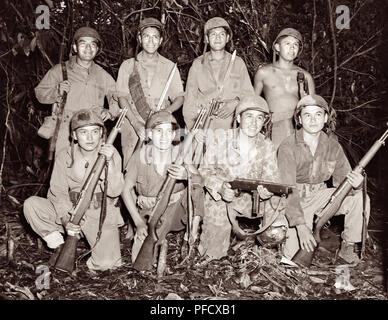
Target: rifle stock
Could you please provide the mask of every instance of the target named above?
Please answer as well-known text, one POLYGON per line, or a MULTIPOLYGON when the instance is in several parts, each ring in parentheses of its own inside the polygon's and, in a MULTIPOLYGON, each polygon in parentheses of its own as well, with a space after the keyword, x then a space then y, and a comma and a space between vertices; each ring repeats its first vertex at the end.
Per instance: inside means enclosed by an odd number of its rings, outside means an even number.
MULTIPOLYGON (((332 195, 329 201, 323 209, 321 213, 321 217, 316 221, 313 234, 318 246, 321 241, 320 232, 322 228, 336 213, 340 208, 343 201, 350 191, 351 191, 352 187, 347 178, 345 178, 332 195)), ((354 171, 361 174, 366 166, 374 156, 380 148, 381 146, 385 145, 385 141, 388 135, 388 131, 387 129, 380 139, 376 141, 360 161, 358 165, 355 167, 354 171)), ((311 265, 315 252, 316 246, 313 251, 307 251, 300 248, 292 259, 292 261, 301 266, 305 267, 309 267, 311 265)))
MULTIPOLYGON (((75 206, 72 210, 72 218, 69 220, 74 224, 79 225, 87 209, 88 209, 98 182, 105 165, 106 160, 104 155, 99 155, 81 190, 79 197, 75 206)), ((78 244, 78 236, 67 235, 66 240, 56 261, 55 265, 55 269, 71 273, 74 269, 77 244, 78 244)), ((128 108, 124 108, 115 126, 112 130, 107 139, 105 144, 113 144, 114 141, 119 131, 128 108)))

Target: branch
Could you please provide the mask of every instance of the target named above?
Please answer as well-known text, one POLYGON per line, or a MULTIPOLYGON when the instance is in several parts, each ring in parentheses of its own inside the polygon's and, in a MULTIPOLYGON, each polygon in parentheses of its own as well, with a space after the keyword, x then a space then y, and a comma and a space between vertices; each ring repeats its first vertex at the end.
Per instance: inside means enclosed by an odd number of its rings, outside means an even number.
POLYGON ((5 122, 5 131, 3 140, 3 144, 2 157, 0 168, 0 200, 1 198, 1 192, 3 188, 4 190, 3 181, 3 174, 4 166, 6 155, 7 139, 8 135, 9 127, 8 123, 11 110, 11 108, 9 102, 9 84, 10 80, 6 69, 0 61, 0 64, 6 75, 7 80, 6 83, 6 94, 7 112, 5 122))
POLYGON ((374 102, 382 100, 379 98, 375 98, 377 99, 373 99, 365 102, 353 108, 347 109, 339 109, 341 110, 336 109, 336 112, 346 112, 355 110, 361 108, 366 105, 374 102))
POLYGON ((332 35, 333 47, 333 60, 334 66, 333 85, 332 94, 329 106, 331 108, 333 104, 335 97, 337 82, 337 62, 338 64, 337 57, 337 46, 335 32, 333 17, 331 0, 327 0, 328 6, 330 23, 330 27, 332 35))
POLYGON ((315 54, 314 45, 315 40, 316 36, 315 31, 317 14, 316 11, 316 0, 313 0, 313 19, 312 32, 311 51, 311 58, 312 74, 316 73, 315 72, 315 65, 314 61, 317 54, 315 54))

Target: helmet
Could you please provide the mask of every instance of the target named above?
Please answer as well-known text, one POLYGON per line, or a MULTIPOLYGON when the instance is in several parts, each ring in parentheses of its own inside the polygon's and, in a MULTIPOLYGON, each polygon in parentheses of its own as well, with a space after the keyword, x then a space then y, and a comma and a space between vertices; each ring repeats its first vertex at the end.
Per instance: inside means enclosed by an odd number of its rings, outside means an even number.
POLYGON ((92 37, 96 39, 97 41, 101 43, 102 42, 101 38, 99 34, 95 29, 88 27, 82 27, 78 29, 77 29, 74 35, 73 40, 75 43, 81 37, 92 37))
POLYGON ((230 35, 230 39, 232 36, 232 31, 227 21, 224 19, 220 17, 213 17, 206 22, 204 28, 204 35, 206 36, 208 33, 208 31, 214 28, 220 27, 224 27, 230 35))
POLYGON ((301 45, 298 55, 299 54, 302 52, 303 46, 303 40, 302 36, 300 32, 293 28, 286 28, 282 30, 281 30, 275 39, 272 45, 272 48, 275 53, 275 45, 281 37, 286 36, 291 36, 295 38, 300 41, 300 45, 301 45))
POLYGON ((307 95, 298 101, 295 112, 297 116, 300 113, 301 109, 307 106, 318 106, 325 110, 328 113, 330 113, 328 103, 321 96, 314 94, 310 94, 312 95, 307 95))
POLYGON ((286 234, 287 230, 286 226, 282 225, 278 226, 273 226, 271 225, 264 231, 256 236, 256 238, 262 246, 271 247, 278 245, 284 242, 286 238, 286 234))
POLYGON ((77 111, 73 116, 71 120, 71 131, 74 131, 82 127, 94 125, 97 125, 104 128, 104 124, 102 118, 100 114, 97 110, 89 109, 83 109, 78 111, 77 111))
POLYGON ((269 114, 269 108, 267 102, 261 97, 257 95, 253 94, 251 95, 245 96, 241 99, 236 108, 235 114, 237 115, 242 113, 246 111, 247 110, 256 110, 269 114))
POLYGON ((176 120, 174 116, 169 112, 165 110, 161 110, 154 113, 150 116, 146 123, 146 129, 152 129, 156 127, 157 125, 165 123, 171 123, 174 127, 178 127, 177 121, 176 120))
POLYGON ((155 27, 159 29, 160 31, 163 29, 163 25, 162 24, 158 19, 150 17, 151 18, 146 18, 140 21, 138 29, 138 32, 140 32, 144 29, 148 27, 155 27))

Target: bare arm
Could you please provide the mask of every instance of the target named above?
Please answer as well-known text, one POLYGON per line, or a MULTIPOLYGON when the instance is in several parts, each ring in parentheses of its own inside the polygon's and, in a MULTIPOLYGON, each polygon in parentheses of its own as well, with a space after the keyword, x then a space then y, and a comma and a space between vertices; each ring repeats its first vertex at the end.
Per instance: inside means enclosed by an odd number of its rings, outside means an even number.
POLYGON ((263 79, 264 81, 264 73, 263 68, 259 68, 256 73, 254 79, 254 90, 257 95, 261 95, 263 88, 264 84, 263 79))

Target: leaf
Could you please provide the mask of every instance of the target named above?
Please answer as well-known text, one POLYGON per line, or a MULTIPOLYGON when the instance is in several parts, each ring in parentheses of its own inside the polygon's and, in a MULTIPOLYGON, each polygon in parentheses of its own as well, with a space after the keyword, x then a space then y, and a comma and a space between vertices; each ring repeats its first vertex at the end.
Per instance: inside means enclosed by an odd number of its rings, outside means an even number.
POLYGON ((310 279, 313 283, 320 284, 326 283, 326 281, 320 278, 312 276, 310 276, 310 279))
POLYGON ((165 298, 164 300, 184 300, 184 299, 180 297, 180 296, 175 293, 169 293, 165 298))

